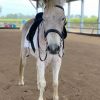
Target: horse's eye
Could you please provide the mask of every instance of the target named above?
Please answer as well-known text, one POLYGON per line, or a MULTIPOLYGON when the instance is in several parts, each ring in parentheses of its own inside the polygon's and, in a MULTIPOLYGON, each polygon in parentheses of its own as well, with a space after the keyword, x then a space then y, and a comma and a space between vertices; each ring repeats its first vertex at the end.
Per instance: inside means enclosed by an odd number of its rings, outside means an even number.
POLYGON ((65 19, 65 17, 61 19, 64 21, 65 19))
POLYGON ((46 22, 48 20, 45 18, 43 18, 43 21, 46 22))

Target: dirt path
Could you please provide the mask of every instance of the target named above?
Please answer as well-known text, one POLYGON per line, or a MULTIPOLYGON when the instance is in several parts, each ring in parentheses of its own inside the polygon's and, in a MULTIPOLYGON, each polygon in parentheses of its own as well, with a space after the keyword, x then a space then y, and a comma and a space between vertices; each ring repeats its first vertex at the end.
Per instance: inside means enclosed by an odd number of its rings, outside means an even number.
MULTIPOLYGON (((60 100, 66 100, 67 97, 68 99, 69 100, 100 100, 100 38, 96 37, 83 36, 71 34, 69 34, 67 40, 66 38, 65 47, 65 53, 60 74, 59 83, 59 90, 60 100)), ((36 73, 35 60, 31 57, 29 57, 28 63, 25 72, 25 86, 21 86, 23 87, 17 85, 18 81, 18 71, 19 59, 20 43, 20 39, 21 35, 19 30, 0 30, 0 100, 38 100, 38 92, 36 84, 36 73)), ((47 89, 46 87, 45 98, 47 100, 52 100, 52 74, 51 67, 48 67, 46 71, 47 89)))

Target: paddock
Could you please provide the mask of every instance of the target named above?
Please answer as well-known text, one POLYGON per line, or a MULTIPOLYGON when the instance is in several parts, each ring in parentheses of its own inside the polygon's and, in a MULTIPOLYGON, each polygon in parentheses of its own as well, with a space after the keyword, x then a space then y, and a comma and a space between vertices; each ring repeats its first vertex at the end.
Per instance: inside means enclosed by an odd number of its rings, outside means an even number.
MULTIPOLYGON (((68 34, 68 36, 66 40, 65 41, 65 56, 64 54, 59 80, 60 83, 59 88, 59 92, 60 100, 70 100, 100 100, 100 37, 89 36, 83 35, 72 34, 68 34)), ((38 100, 38 93, 36 81, 36 67, 35 60, 31 55, 29 58, 25 72, 25 86, 18 86, 18 75, 20 48, 21 33, 20 30, 16 29, 8 29, 10 30, 4 29, 0 29, 0 100, 38 100)), ((44 95, 46 100, 52 100, 52 73, 51 68, 49 65, 46 71, 46 76, 47 84, 46 91, 44 95)))

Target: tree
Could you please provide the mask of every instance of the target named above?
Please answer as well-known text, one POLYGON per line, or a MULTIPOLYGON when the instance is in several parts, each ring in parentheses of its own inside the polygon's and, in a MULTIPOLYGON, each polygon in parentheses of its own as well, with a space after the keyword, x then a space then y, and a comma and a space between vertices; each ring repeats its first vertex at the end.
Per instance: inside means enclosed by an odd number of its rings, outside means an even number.
POLYGON ((18 18, 18 15, 16 14, 9 14, 5 17, 10 18, 18 18))

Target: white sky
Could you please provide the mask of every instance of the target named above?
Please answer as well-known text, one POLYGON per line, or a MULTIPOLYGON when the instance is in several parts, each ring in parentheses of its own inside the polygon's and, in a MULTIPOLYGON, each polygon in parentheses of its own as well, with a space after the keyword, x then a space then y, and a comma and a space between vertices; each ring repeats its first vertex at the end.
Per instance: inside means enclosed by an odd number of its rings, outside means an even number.
MULTIPOLYGON (((0 16, 5 15, 11 13, 21 13, 26 15, 30 14, 28 15, 34 15, 35 14, 35 10, 34 9, 30 3, 29 0, 0 0, 0 5, 2 8, 2 12, 0 16)), ((84 12, 86 16, 90 16, 93 15, 98 16, 98 8, 99 0, 83 0, 85 1, 85 5, 84 10, 85 8, 84 12)), ((80 0, 78 1, 71 2, 71 15, 73 15, 80 14, 81 4, 80 0)), ((66 15, 67 13, 67 7, 68 9, 67 5, 68 6, 66 3, 65 9, 66 15)))

